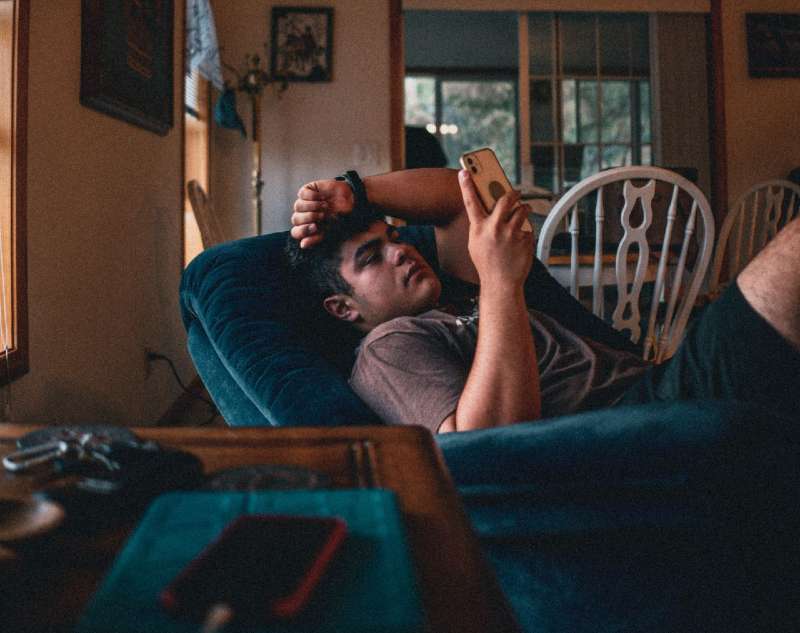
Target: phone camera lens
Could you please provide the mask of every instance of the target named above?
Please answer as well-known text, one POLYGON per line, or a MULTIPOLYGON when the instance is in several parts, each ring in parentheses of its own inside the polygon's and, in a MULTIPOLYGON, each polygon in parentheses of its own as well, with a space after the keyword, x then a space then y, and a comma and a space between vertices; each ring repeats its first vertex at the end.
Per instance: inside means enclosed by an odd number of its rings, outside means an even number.
POLYGON ((478 170, 477 169, 475 166, 471 166, 471 168, 470 168, 473 173, 477 173, 478 170))
POLYGON ((468 164, 473 164, 473 159, 468 157, 467 160, 468 164))

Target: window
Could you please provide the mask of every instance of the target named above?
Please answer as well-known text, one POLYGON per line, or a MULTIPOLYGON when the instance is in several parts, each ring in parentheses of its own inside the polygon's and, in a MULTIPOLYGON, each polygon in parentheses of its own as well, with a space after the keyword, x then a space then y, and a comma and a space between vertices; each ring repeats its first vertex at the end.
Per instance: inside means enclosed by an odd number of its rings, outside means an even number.
POLYGON ((496 152, 510 179, 518 181, 518 82, 519 78, 518 13, 510 11, 483 11, 429 10, 404 10, 406 78, 405 83, 406 112, 405 119, 406 125, 424 126, 437 137, 448 160, 448 166, 458 168, 460 155, 466 151, 488 146, 496 152))
POLYGON ((0 0, 0 356, 0 384, 4 384, 28 371, 25 226, 26 195, 25 191, 26 173, 27 53, 28 0, 0 0))
POLYGON ((405 79, 406 125, 423 126, 438 138, 448 159, 448 166, 458 168, 460 155, 466 151, 485 146, 492 147, 511 179, 517 179, 517 78, 483 72, 474 75, 455 72, 436 74, 408 74, 405 79))
POLYGON ((652 163, 650 102, 649 33, 648 16, 641 14, 530 13, 522 18, 527 21, 530 161, 533 169, 533 184, 558 192, 567 188, 583 178, 605 168, 624 165, 652 163))
MULTIPOLYGON (((209 84, 196 70, 184 77, 184 182, 186 183, 196 179, 207 193, 209 191, 209 84)), ((203 250, 200 231, 185 187, 184 188, 184 266, 203 250)))

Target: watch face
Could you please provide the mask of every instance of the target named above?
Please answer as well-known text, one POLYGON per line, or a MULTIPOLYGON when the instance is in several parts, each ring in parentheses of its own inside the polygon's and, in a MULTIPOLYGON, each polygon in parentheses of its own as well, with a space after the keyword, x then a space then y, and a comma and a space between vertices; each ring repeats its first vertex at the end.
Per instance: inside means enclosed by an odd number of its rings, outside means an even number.
POLYGON ((332 482, 326 474, 304 468, 286 465, 260 464, 234 468, 211 473, 202 488, 206 490, 223 491, 247 491, 267 489, 277 490, 331 488, 332 482))
POLYGON ((107 443, 113 441, 129 442, 133 443, 141 441, 134 433, 124 427, 108 425, 69 425, 67 426, 51 426, 42 428, 27 434, 17 440, 17 446, 21 449, 28 448, 52 441, 79 441, 85 434, 91 434, 97 442, 107 443))

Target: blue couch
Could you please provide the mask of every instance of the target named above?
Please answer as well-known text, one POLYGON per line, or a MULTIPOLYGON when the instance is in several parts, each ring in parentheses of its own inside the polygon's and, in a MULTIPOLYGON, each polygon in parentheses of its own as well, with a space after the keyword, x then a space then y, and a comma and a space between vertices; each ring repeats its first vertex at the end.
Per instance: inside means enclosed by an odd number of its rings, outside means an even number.
MULTIPOLYGON (((794 577, 798 555, 798 434, 795 421, 753 406, 727 401, 697 401, 629 406, 494 429, 439 436, 438 441, 476 531, 524 631, 768 631, 800 629, 800 585, 794 577)), ((284 232, 225 243, 205 251, 184 271, 181 287, 181 306, 190 352, 201 377, 228 424, 235 426, 373 424, 382 423, 348 387, 346 377, 357 341, 353 333, 310 304, 292 284, 283 254, 284 232)), ((528 304, 554 316, 576 331, 616 347, 631 349, 631 343, 583 308, 535 261, 525 288, 528 304)), ((433 233, 428 227, 405 227, 401 232, 437 267, 433 233)), ((446 294, 470 290, 455 280, 444 278, 446 294)))

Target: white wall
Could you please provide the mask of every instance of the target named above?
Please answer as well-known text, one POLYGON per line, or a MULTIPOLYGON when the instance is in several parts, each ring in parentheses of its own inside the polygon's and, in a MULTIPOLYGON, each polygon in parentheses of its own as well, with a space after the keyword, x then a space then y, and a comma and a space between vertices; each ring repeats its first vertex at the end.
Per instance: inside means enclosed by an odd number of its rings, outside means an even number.
POLYGON ((798 105, 800 101, 800 78, 752 78, 748 75, 745 24, 745 12, 776 13, 784 12, 797 13, 800 9, 797 0, 740 0, 735 3, 723 2, 722 18, 726 117, 726 134, 728 177, 728 198, 731 203, 749 187, 763 180, 785 177, 790 170, 800 165, 800 143, 798 139, 798 105))
MULTIPOLYGON (((166 367, 157 365, 149 378, 145 376, 144 345, 174 358, 183 376, 191 376, 192 368, 185 350, 185 337, 178 312, 177 289, 181 267, 180 231, 181 143, 178 125, 165 138, 80 105, 80 0, 31 0, 29 62, 27 251, 30 358, 30 372, 11 385, 12 421, 38 423, 104 422, 122 424, 155 422, 180 393, 166 367)), ((182 8, 178 6, 175 33, 182 23, 182 8)), ((180 77, 180 55, 175 55, 175 71, 180 77)))
MULTIPOLYGON (((295 82, 279 97, 269 88, 262 98, 263 233, 287 229, 296 191, 309 180, 335 176, 352 167, 365 174, 388 171, 390 166, 389 93, 389 0, 326 0, 300 3, 306 6, 330 6, 334 8, 333 73, 332 82, 311 83, 295 82)), ((222 216, 223 228, 231 238, 253 234, 255 224, 250 200, 251 142, 243 140, 237 131, 216 128, 213 138, 214 151, 211 193, 222 216)), ((262 53, 270 32, 271 3, 263 0, 212 1, 223 57, 230 64, 243 69, 245 53, 262 53)), ((249 133, 251 125, 250 105, 240 92, 237 96, 239 109, 249 133)))

